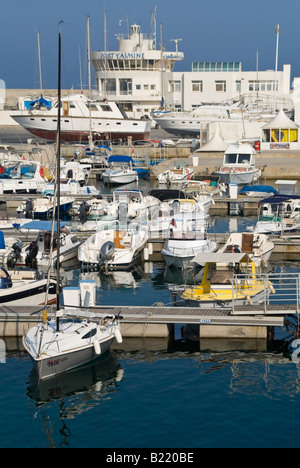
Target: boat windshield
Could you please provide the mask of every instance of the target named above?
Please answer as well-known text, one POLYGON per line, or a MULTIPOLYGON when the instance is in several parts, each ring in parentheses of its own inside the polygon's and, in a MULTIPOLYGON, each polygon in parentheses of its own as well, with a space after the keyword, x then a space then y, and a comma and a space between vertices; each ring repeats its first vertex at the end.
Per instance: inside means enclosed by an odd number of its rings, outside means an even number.
POLYGON ((248 164, 248 166, 251 162, 251 154, 237 154, 233 153, 231 154, 226 154, 224 160, 224 164, 227 165, 244 164, 248 164))
POLYGON ((239 156, 238 154, 238 158, 237 163, 240 164, 250 164, 251 160, 251 155, 249 154, 240 154, 239 156))

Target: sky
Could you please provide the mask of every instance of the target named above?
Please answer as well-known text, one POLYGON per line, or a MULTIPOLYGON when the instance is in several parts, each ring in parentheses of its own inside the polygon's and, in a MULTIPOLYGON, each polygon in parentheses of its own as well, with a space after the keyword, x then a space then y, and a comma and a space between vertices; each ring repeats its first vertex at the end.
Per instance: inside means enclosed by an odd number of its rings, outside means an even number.
POLYGON ((80 88, 80 59, 83 81, 86 86, 88 81, 87 64, 87 16, 90 16, 91 46, 92 50, 104 50, 104 9, 107 16, 107 37, 109 50, 117 50, 116 34, 125 34, 127 30, 126 21, 119 22, 128 18, 130 24, 140 24, 145 35, 151 33, 151 12, 157 7, 157 19, 158 43, 160 26, 162 24, 164 47, 168 50, 175 50, 175 44, 169 40, 181 38, 179 50, 185 52, 185 59, 175 70, 191 71, 192 62, 203 61, 241 61, 243 70, 256 70, 256 55, 259 51, 259 70, 275 69, 276 45, 275 25, 280 24, 279 49, 279 71, 286 64, 292 64, 292 77, 300 76, 300 60, 298 52, 300 41, 300 30, 299 26, 300 8, 300 0, 200 0, 110 0, 105 3, 103 0, 1 0, 0 27, 1 46, 0 51, 0 79, 4 80, 7 88, 15 88, 30 89, 39 87, 39 79, 37 31, 40 37, 43 84, 44 89, 57 87, 57 62, 58 34, 61 27, 63 56, 62 84, 64 88, 80 88))

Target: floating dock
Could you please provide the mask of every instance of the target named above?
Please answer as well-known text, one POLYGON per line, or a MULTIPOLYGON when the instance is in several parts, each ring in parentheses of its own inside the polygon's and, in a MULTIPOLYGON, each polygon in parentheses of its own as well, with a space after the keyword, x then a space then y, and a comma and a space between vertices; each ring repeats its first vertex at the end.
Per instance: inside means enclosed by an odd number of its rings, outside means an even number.
MULTIPOLYGON (((199 326, 199 337, 227 338, 249 338, 266 339, 270 328, 277 327, 283 327, 285 316, 297 313, 295 306, 284 305, 278 307, 270 306, 266 316, 262 310, 249 307, 235 310, 235 316, 230 308, 222 310, 179 307, 171 307, 155 306, 151 307, 121 306, 105 306, 92 308, 88 311, 101 316, 118 314, 122 315, 121 326, 122 337, 163 338, 167 337, 172 333, 174 326, 186 324, 195 326, 199 326)), ((0 306, 0 337, 21 337, 30 328, 39 323, 42 311, 41 307, 14 307, 0 306)), ((47 308, 49 316, 56 311, 47 308)))

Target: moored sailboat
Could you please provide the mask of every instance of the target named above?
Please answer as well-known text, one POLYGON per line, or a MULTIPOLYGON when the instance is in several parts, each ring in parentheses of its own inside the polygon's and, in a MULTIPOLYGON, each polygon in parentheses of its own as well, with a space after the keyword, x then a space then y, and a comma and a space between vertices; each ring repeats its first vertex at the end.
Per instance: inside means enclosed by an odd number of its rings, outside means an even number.
MULTIPOLYGON (((33 361, 40 380, 47 379, 82 366, 93 361, 108 350, 115 337, 121 342, 122 340, 117 317, 96 317, 91 314, 82 312, 77 308, 70 310, 60 310, 60 295, 57 291, 57 312, 55 317, 49 320, 46 312, 44 312, 42 322, 29 330, 23 337, 23 345, 33 361)), ((60 105, 58 111, 58 127, 57 132, 58 136, 57 153, 57 184, 55 193, 59 207, 60 197, 60 105)), ((60 103, 61 87, 60 69, 61 65, 61 34, 59 34, 59 77, 58 94, 60 103)), ((90 303, 90 293, 87 292, 84 299, 84 308, 88 308, 90 303)), ((53 218, 51 256, 53 251, 54 235, 54 220, 53 218)), ((57 258, 60 258, 60 243, 57 243, 57 258)), ((60 232, 60 221, 58 212, 57 227, 57 232, 60 232)), ((57 267, 57 281, 59 285, 60 271, 57 267)), ((50 279, 50 267, 47 278, 50 279)))

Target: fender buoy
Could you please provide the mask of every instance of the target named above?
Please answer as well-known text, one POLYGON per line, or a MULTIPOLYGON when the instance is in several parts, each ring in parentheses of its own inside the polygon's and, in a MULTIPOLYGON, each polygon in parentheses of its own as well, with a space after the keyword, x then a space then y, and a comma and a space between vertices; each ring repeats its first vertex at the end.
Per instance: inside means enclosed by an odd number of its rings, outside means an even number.
POLYGON ((123 339, 120 331, 119 328, 116 328, 115 331, 115 336, 116 340, 120 345, 123 341, 123 339))
POLYGON ((94 350, 96 355, 100 355, 101 354, 101 350, 99 341, 96 339, 94 342, 94 350))
POLYGON ((40 169, 40 176, 44 179, 45 176, 44 169, 42 166, 40 169))

